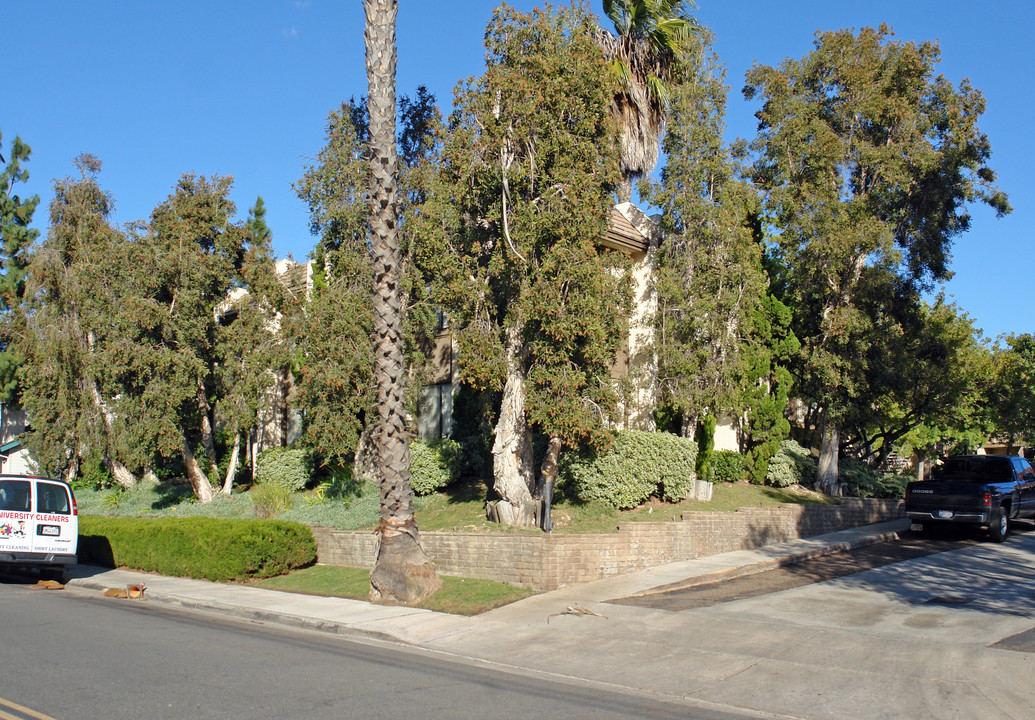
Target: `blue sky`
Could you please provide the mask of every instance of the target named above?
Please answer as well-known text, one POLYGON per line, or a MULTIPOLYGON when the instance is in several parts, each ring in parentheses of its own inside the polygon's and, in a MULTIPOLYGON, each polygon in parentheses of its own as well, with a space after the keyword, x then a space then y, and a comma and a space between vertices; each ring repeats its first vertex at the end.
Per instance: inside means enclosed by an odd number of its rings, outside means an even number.
MULTIPOLYGON (((233 196, 242 219, 259 194, 265 199, 277 255, 304 259, 313 245, 305 209, 290 187, 322 145, 326 114, 346 98, 366 94, 361 0, 181 0, 175 3, 114 0, 10 1, 0 4, 4 38, 5 101, 0 117, 5 155, 16 134, 33 147, 27 194, 38 193, 44 202, 34 222, 45 233, 52 179, 74 174, 73 158, 86 151, 105 162, 100 183, 115 197, 118 223, 146 218, 184 172, 234 176, 233 196)), ((966 77, 985 94, 987 108, 980 125, 993 144, 992 164, 1014 207, 1014 214, 999 220, 984 206, 974 207, 972 229, 954 243, 954 276, 945 289, 987 335, 1034 332, 1029 276, 1035 268, 1035 245, 1030 241, 1035 193, 1030 177, 1035 154, 1029 128, 1035 115, 1034 54, 1029 41, 1035 26, 1035 10, 1018 1, 909 0, 853 2, 789 0, 699 0, 697 17, 716 34, 716 50, 729 71, 728 137, 753 137, 756 106, 741 99, 744 73, 755 62, 772 65, 810 51, 815 31, 889 24, 902 40, 938 40, 943 53, 939 71, 955 83, 966 77)), ((412 95, 418 85, 425 84, 447 112, 457 80, 482 72, 484 27, 496 2, 401 0, 398 23, 398 92, 412 95)), ((513 5, 525 11, 537 2, 514 0, 513 5)))

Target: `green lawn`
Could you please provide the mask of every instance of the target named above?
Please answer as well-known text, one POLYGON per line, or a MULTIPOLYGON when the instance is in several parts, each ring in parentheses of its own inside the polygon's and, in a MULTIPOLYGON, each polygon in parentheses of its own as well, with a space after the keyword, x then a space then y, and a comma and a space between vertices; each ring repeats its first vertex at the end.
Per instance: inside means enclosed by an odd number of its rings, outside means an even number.
MULTIPOLYGON (((436 611, 464 615, 475 615, 534 594, 531 590, 523 589, 492 581, 442 576, 443 587, 421 607, 436 611)), ((317 565, 256 583, 258 587, 306 594, 341 597, 366 600, 369 589, 369 570, 323 565, 317 565)))

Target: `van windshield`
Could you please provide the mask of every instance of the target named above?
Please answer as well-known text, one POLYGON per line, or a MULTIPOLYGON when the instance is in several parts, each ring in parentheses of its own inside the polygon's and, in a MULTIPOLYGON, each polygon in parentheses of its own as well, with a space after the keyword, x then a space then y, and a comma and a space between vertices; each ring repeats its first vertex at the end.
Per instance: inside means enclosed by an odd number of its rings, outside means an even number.
POLYGON ((0 510, 23 512, 29 512, 30 508, 30 481, 24 480, 0 479, 0 510))

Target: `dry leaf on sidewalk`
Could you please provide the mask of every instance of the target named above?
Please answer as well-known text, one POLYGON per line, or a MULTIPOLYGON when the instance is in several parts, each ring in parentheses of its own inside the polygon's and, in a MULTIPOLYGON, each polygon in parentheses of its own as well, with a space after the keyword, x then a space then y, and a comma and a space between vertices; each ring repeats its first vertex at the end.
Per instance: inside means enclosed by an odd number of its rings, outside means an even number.
POLYGON ((581 616, 590 615, 607 619, 607 616, 602 615, 591 610, 582 607, 576 604, 572 606, 568 606, 565 611, 549 615, 547 619, 548 625, 551 617, 562 615, 574 615, 581 616))

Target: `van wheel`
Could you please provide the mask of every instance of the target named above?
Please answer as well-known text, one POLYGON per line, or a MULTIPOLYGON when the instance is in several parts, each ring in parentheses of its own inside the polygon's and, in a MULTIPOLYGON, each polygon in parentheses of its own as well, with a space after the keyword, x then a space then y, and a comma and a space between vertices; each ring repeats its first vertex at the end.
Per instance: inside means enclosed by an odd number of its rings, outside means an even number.
POLYGON ((995 516, 989 526, 989 535, 991 540, 995 542, 1000 543, 1004 541, 1009 531, 1009 519, 1006 512, 1003 508, 999 508, 995 516))

